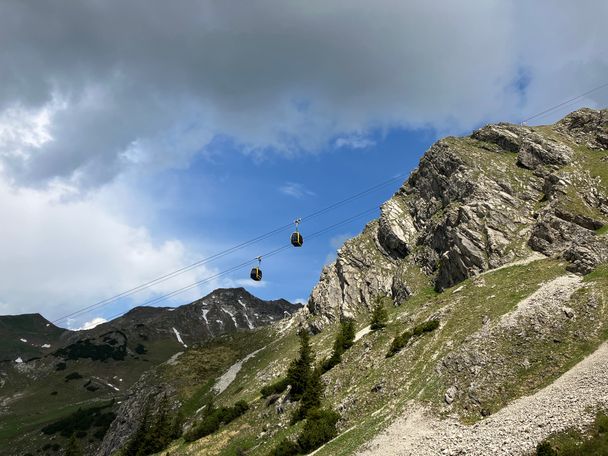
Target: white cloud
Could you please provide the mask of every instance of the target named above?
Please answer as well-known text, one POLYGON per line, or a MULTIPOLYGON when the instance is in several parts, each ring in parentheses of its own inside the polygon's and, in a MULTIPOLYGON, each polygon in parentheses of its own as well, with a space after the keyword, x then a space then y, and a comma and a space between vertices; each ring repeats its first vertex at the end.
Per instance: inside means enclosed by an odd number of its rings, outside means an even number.
POLYGON ((362 149, 371 147, 375 145, 375 141, 369 138, 359 135, 354 134, 349 136, 344 137, 340 137, 335 140, 335 147, 339 148, 362 149))
MULTIPOLYGON (((196 260, 183 243, 177 240, 154 241, 145 227, 132 226, 106 209, 93 198, 83 199, 62 199, 64 192, 60 186, 47 191, 12 188, 0 180, 0 207, 2 211, 2 222, 0 226, 0 250, 2 257, 0 270, 0 314, 40 312, 48 319, 52 320, 141 284, 169 272, 180 268, 196 260)), ((213 269, 201 267, 133 295, 134 304, 139 304, 158 295, 170 292, 213 274, 213 269)), ((177 296, 175 302, 181 303, 198 298, 202 292, 209 291, 218 281, 214 281, 177 296)), ((92 317, 89 313, 72 320, 72 327, 78 327, 92 317)))
POLYGON ((315 196, 316 194, 312 191, 307 188, 302 184, 294 182, 287 182, 279 188, 279 191, 284 194, 295 198, 300 199, 307 196, 315 196))
POLYGON ((290 301, 295 304, 299 304, 306 305, 308 301, 307 299, 303 298, 297 298, 290 301))
POLYGON ((106 321, 109 321, 102 317, 96 317, 89 321, 86 321, 82 326, 77 329, 79 330, 87 330, 92 329, 99 325, 108 322, 106 321))
MULTIPOLYGON (((0 164, 19 184, 41 185, 60 177, 78 188, 102 185, 134 165, 141 169, 184 165, 218 135, 230 137, 246 152, 261 154, 272 150, 281 153, 318 152, 329 145, 359 147, 366 144, 360 133, 388 129, 429 127, 448 132, 461 132, 487 120, 518 120, 603 82, 608 71, 608 57, 606 53, 608 2, 588 1, 583 8, 576 2, 545 0, 524 3, 516 0, 478 0, 466 2, 377 0, 287 2, 272 0, 245 2, 183 1, 178 8, 173 3, 138 1, 79 2, 70 6, 69 15, 59 2, 38 3, 9 0, 0 5, 0 38, 4 46, 0 61, 0 119, 12 119, 4 125, 0 164), (15 120, 14 112, 27 113, 22 120, 15 120), (35 125, 23 134, 23 127, 29 122, 35 125)), ((580 104, 607 104, 607 91, 581 99, 580 104)))

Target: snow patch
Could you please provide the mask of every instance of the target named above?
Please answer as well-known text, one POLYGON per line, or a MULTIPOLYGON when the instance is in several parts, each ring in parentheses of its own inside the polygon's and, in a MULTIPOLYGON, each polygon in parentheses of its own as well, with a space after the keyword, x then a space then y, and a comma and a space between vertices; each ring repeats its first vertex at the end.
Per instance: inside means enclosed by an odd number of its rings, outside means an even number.
POLYGON ((14 361, 19 364, 22 363, 23 363, 23 361, 21 357, 19 357, 14 361))
POLYGON ((221 310, 225 313, 229 315, 234 323, 235 327, 238 328, 238 324, 234 316, 234 314, 226 309, 222 308, 221 310))
POLYGON ((265 346, 251 353, 241 360, 232 365, 216 382, 212 389, 218 394, 220 394, 235 380, 236 376, 241 369, 243 364, 253 357, 259 352, 265 348, 265 346))
POLYGON ((44 344, 40 347, 43 348, 51 348, 51 345, 47 343, 48 344, 44 344))
POLYGON ((359 340, 366 335, 371 332, 371 326, 368 326, 356 333, 354 341, 355 342, 359 340))
POLYGON ((20 341, 24 343, 27 343, 27 340, 23 338, 20 338, 20 341))
POLYGON ((249 329, 254 329, 254 325, 251 322, 246 312, 243 312, 243 314, 247 322, 249 329))
POLYGON ((238 299, 238 303, 245 309, 247 309, 247 307, 245 303, 240 299, 238 299))
POLYGON ((187 346, 183 341, 181 335, 177 329, 173 327, 174 328, 172 328, 174 332, 179 343, 183 345, 186 349, 187 347, 187 346))

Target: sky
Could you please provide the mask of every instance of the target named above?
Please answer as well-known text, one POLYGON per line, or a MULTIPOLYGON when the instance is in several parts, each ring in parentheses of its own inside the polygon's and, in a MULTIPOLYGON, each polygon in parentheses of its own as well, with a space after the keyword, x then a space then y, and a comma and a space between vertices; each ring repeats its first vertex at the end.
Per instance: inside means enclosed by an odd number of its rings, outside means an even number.
MULTIPOLYGON (((143 303, 172 306, 188 303, 218 287, 243 286, 261 298, 304 302, 335 251, 379 213, 377 208, 399 188, 431 143, 446 135, 465 135, 488 122, 517 122, 608 82, 608 3, 602 0, 551 0, 389 1, 217 1, 103 0, 62 1, 4 0, 0 6, 0 314, 39 313, 54 321, 91 305, 91 310, 56 323, 74 329, 102 321, 143 303), (303 223, 304 247, 287 249, 262 261, 264 279, 259 285, 247 279, 252 258, 288 244, 290 229, 101 307, 94 304, 280 227, 397 176, 395 181, 303 223), (199 285, 161 301, 159 297, 200 281, 199 285), (243 262, 247 267, 217 276, 243 262), (320 235, 308 236, 337 224, 320 235)), ((581 106, 608 107, 608 87, 603 87, 530 122, 550 123, 581 106)))

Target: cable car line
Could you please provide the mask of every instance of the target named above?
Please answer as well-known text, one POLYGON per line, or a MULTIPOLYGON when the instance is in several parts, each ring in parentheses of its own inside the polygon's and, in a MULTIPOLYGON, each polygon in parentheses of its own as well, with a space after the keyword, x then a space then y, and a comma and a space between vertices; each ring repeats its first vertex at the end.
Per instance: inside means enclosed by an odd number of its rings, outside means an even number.
MULTIPOLYGON (((215 274, 161 296, 146 301, 138 306, 144 306, 158 303, 184 292, 192 289, 235 271, 239 270, 251 265, 252 261, 257 261, 262 258, 269 258, 276 255, 282 251, 292 248, 292 244, 290 243, 265 253, 255 258, 246 261, 215 274)), ((335 223, 309 235, 308 239, 314 239, 338 227, 348 223, 356 219, 364 216, 379 209, 375 207, 366 210, 339 222, 335 223)), ((101 302, 95 307, 89 306, 74 312, 67 316, 52 322, 55 323, 73 317, 80 316, 94 310, 104 307, 111 302, 101 302)), ((125 314, 122 312, 116 316, 125 314)), ((112 319, 117 317, 110 317, 112 319)))
MULTIPOLYGON (((115 295, 92 304, 74 312, 64 315, 52 321, 52 323, 56 323, 77 315, 82 311, 98 308, 97 306, 104 305, 139 292, 203 265, 228 255, 256 243, 266 239, 293 226, 293 222, 279 227, 258 236, 188 265, 115 295)), ((391 178, 377 184, 362 191, 319 210, 306 215, 298 220, 309 220, 319 216, 330 211, 382 188, 404 177, 404 174, 398 174, 391 178)))
POLYGON ((553 106, 538 113, 521 121, 522 126, 531 120, 532 120, 537 118, 548 114, 555 110, 564 106, 580 99, 590 94, 603 88, 608 87, 608 82, 603 84, 595 87, 589 90, 584 93, 565 101, 553 106))

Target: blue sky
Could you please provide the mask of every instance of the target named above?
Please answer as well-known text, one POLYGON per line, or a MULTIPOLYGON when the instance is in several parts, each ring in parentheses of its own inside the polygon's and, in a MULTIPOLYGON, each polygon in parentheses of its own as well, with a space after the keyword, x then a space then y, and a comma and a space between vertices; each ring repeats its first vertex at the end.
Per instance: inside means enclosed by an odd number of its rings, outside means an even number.
MULTIPOLYGON (((433 141, 448 134, 466 134, 487 122, 518 121, 608 81, 607 29, 608 3, 598 0, 585 0, 585 7, 566 1, 475 0, 470 2, 316 1, 305 2, 184 0, 177 5, 159 1, 81 1, 66 10, 58 0, 38 4, 10 0, 0 4, 0 210, 0 314, 39 312, 53 320, 204 258, 400 174, 407 176, 433 141)), ((192 300, 218 286, 245 286, 262 298, 306 299, 322 270, 344 238, 357 234, 372 216, 354 221, 310 242, 306 235, 380 204, 399 188, 396 183, 302 225, 305 247, 286 251, 262 263, 265 276, 262 287, 253 288, 245 270, 213 281, 162 304, 175 305, 192 300)), ((287 242, 286 233, 166 281, 133 296, 69 320, 70 328, 105 318, 219 272, 287 242)), ((531 123, 550 123, 580 106, 607 107, 608 88, 590 93, 531 123)))

